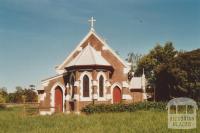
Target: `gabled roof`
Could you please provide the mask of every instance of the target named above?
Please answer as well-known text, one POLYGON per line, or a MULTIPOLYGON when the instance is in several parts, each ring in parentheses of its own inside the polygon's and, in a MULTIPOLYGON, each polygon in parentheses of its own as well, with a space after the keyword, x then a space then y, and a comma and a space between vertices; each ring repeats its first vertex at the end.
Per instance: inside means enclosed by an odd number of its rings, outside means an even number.
POLYGON ((89 43, 73 60, 69 63, 68 63, 66 67, 75 66, 93 65, 112 66, 101 56, 101 52, 100 51, 96 51, 89 43))
POLYGON ((94 30, 90 30, 89 32, 77 46, 70 54, 64 61, 63 63, 56 67, 56 70, 60 70, 64 69, 66 64, 71 57, 72 57, 74 53, 80 49, 82 44, 92 35, 94 35, 104 46, 105 47, 120 61, 124 66, 128 68, 128 66, 115 52, 109 47, 105 41, 98 36, 94 30))

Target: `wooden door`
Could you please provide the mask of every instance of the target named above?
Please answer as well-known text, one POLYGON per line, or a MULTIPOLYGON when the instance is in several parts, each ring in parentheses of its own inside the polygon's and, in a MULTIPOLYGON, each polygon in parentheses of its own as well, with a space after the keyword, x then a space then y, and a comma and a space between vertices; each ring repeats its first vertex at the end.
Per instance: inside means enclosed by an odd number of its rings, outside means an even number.
POLYGON ((116 103, 114 104, 119 103, 121 102, 121 92, 120 88, 116 86, 115 88, 114 86, 113 93, 113 103, 116 103))
POLYGON ((63 95, 62 91, 60 87, 56 87, 55 92, 55 111, 58 112, 62 112, 63 110, 63 95))

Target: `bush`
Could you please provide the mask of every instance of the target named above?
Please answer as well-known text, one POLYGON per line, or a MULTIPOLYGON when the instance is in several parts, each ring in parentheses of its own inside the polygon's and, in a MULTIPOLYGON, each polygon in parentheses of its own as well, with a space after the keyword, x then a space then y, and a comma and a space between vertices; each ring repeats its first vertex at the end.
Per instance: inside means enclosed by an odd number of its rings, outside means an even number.
POLYGON ((5 103, 5 99, 1 93, 0 94, 0 110, 5 108, 6 107, 4 103, 5 103))
POLYGON ((6 105, 4 104, 0 104, 0 110, 7 108, 6 107, 6 105))
MULTIPOLYGON (((129 104, 99 104, 93 105, 95 104, 90 104, 84 107, 81 111, 87 114, 99 113, 116 112, 133 112, 139 110, 149 110, 164 111, 166 110, 167 102, 140 102, 142 103, 138 103, 134 104, 135 103, 129 104)), ((200 102, 197 102, 197 105, 199 109, 200 107, 200 102)))
POLYGON ((116 112, 133 112, 139 110, 157 110, 161 111, 166 110, 166 107, 167 103, 161 102, 141 102, 143 103, 131 104, 98 104, 96 105, 92 104, 88 105, 81 110, 83 112, 87 114, 98 113, 116 112))

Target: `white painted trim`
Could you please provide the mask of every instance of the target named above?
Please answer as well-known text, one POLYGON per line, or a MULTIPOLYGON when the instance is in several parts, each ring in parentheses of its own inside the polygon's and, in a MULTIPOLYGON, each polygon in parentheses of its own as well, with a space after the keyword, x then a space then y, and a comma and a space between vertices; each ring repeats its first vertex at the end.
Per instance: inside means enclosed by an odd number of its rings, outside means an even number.
POLYGON ((98 95, 97 94, 93 94, 93 99, 96 99, 94 100, 98 99, 98 95))
POLYGON ((120 56, 116 54, 109 46, 106 42, 97 35, 95 31, 91 30, 88 32, 88 33, 81 41, 77 46, 67 57, 62 64, 59 65, 56 69, 56 70, 60 70, 64 65, 76 51, 79 51, 79 47, 93 34, 104 46, 104 49, 106 49, 110 50, 111 53, 123 64, 125 68, 129 68, 125 61, 124 61, 119 57, 120 56))
POLYGON ((74 86, 79 87, 80 87, 80 81, 75 81, 74 86))
POLYGON ((122 97, 122 99, 127 100, 132 100, 132 97, 128 94, 123 94, 122 97))
POLYGON ((145 93, 143 93, 143 100, 147 100, 147 94, 145 93))
POLYGON ((68 88, 70 87, 69 83, 67 83, 65 87, 68 88))
POLYGON ((104 46, 101 48, 104 50, 108 50, 108 48, 104 46))
POLYGON ((128 66, 129 67, 124 67, 123 72, 124 74, 128 74, 128 72, 129 72, 131 68, 128 66))
POLYGON ((101 71, 99 73, 98 71, 97 77, 97 81, 98 81, 97 85, 97 89, 98 101, 106 101, 106 83, 107 79, 105 73, 101 71), (103 76, 104 80, 103 93, 103 97, 100 97, 99 92, 99 83, 100 79, 99 81, 100 76, 103 76))
POLYGON ((55 75, 57 76, 51 77, 49 78, 41 81, 42 84, 46 84, 45 83, 50 81, 51 80, 59 78, 65 75, 61 74, 59 75, 55 75))
POLYGON ((45 87, 47 87, 49 85, 49 81, 44 81, 46 82, 42 82, 42 86, 45 87))
POLYGON ((58 74, 62 74, 67 71, 65 70, 60 70, 56 69, 56 71, 58 74))
MULTIPOLYGON (((58 85, 62 90, 63 96, 63 108, 62 112, 64 112, 64 106, 65 100, 64 102, 65 98, 65 94, 64 96, 65 92, 65 89, 64 84, 63 86, 60 82, 56 82, 58 83, 55 83, 51 89, 50 96, 50 103, 51 107, 55 107, 55 90, 58 85)), ((51 108, 51 111, 52 113, 55 112, 55 108, 51 108)))
POLYGON ((62 64, 61 64, 55 69, 59 69, 57 70, 61 69, 61 68, 70 58, 77 50, 78 52, 79 47, 83 44, 92 33, 92 31, 88 32, 88 33, 80 42, 77 46, 67 57, 62 64))
POLYGON ((105 86, 108 87, 110 87, 111 86, 110 81, 106 80, 105 86))
POLYGON ((128 85, 127 81, 123 81, 122 84, 123 87, 125 88, 129 88, 129 83, 128 85))
POLYGON ((69 111, 64 112, 67 114, 68 114, 72 113, 69 111))
POLYGON ((115 86, 119 87, 121 91, 121 95, 122 93, 122 86, 119 82, 115 82, 111 87, 111 102, 113 105, 113 90, 115 86))
POLYGON ((38 95, 39 101, 39 102, 44 101, 44 100, 46 96, 46 92, 42 94, 40 94, 38 95))
POLYGON ((78 111, 74 113, 77 115, 80 115, 80 111, 78 111))
POLYGON ((42 115, 52 115, 53 112, 51 111, 40 111, 39 114, 42 115))
POLYGON ((80 101, 92 101, 92 76, 90 72, 86 71, 84 71, 80 76, 80 101), (86 74, 87 75, 89 79, 89 97, 83 97, 83 78, 86 74))
POLYGON ((92 80, 92 84, 93 86, 97 86, 98 85, 97 80, 92 80))
POLYGON ((78 101, 79 101, 79 95, 78 94, 74 94, 74 99, 78 101))
POLYGON ((82 52, 82 47, 80 47, 76 50, 80 52, 81 50, 82 52))
POLYGON ((107 100, 111 100, 112 98, 111 94, 106 94, 106 98, 107 100))
POLYGON ((65 98, 66 101, 69 101, 71 99, 71 95, 67 94, 65 98))
POLYGON ((112 55, 113 53, 115 57, 126 67, 128 67, 125 61, 124 61, 119 57, 120 56, 116 54, 116 52, 111 49, 107 43, 96 34, 96 32, 93 32, 93 36, 94 34, 95 36, 98 40, 100 40, 101 43, 104 44, 107 49, 111 51, 112 55))

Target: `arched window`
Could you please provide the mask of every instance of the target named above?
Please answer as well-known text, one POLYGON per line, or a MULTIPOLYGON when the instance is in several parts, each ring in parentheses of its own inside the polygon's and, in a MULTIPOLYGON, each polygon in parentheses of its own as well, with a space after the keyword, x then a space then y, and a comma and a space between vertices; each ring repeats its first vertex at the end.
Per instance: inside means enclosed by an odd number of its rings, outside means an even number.
POLYGON ((99 96, 102 97, 104 96, 104 79, 102 75, 101 75, 99 79, 99 96))
POLYGON ((89 97, 89 79, 87 75, 86 74, 83 78, 83 97, 89 97))
POLYGON ((71 93, 71 98, 74 98, 75 88, 74 84, 75 80, 73 75, 70 81, 70 87, 71 91, 70 89, 71 93))

